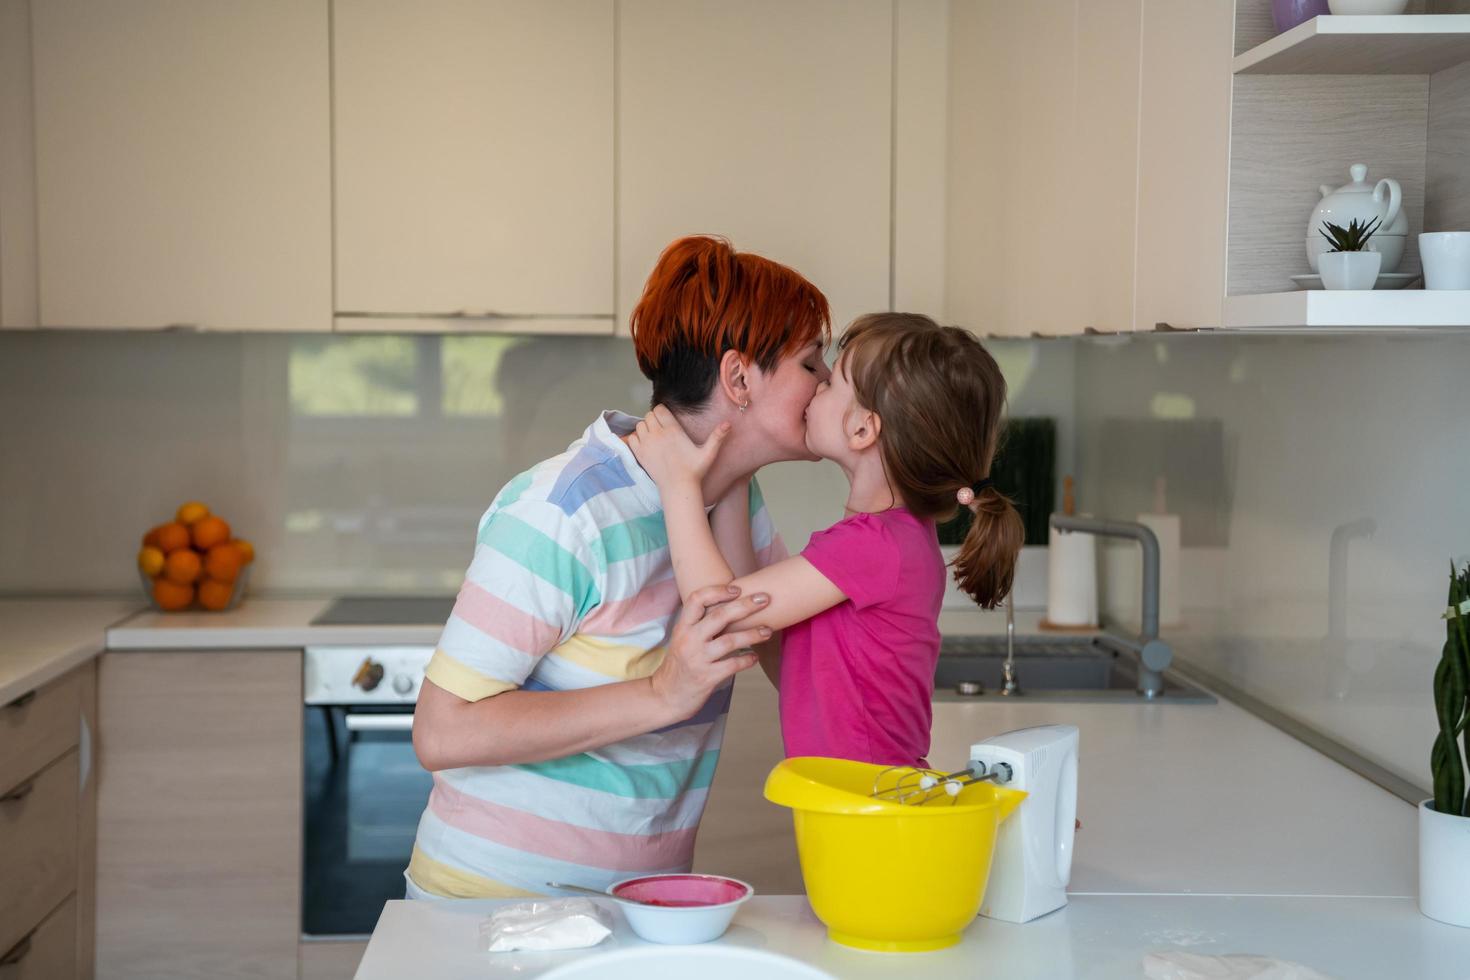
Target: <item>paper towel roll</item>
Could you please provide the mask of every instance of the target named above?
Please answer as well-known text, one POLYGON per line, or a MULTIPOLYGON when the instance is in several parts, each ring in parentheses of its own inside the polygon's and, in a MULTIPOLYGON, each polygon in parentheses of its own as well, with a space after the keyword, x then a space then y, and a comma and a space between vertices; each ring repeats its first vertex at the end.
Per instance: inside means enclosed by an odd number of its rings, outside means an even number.
POLYGON ((1061 532, 1053 526, 1049 536, 1047 625, 1059 627, 1090 627, 1098 625, 1098 600, 1096 570, 1096 538, 1090 534, 1078 532, 1061 532))
POLYGON ((1179 585, 1180 563, 1180 517, 1174 514, 1160 513, 1138 514, 1138 521, 1151 529, 1157 538, 1160 552, 1160 626, 1178 625, 1180 621, 1180 592, 1179 585))

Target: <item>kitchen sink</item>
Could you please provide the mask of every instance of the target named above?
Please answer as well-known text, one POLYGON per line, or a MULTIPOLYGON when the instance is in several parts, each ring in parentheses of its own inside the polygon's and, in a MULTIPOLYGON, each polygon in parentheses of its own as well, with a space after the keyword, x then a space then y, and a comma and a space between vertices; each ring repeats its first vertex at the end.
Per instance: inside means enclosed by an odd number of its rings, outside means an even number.
MULTIPOLYGON (((1164 671, 1164 692, 1147 699, 1137 693, 1136 657, 1128 648, 1113 645, 1107 635, 1064 637, 1026 635, 1015 637, 1015 673, 1024 699, 1034 701, 1096 703, 1137 703, 1145 701, 1179 704, 1214 704, 1216 698, 1171 671, 1164 671)), ((1006 636, 944 636, 936 670, 934 700, 942 702, 1002 700, 1002 666, 1006 657, 1006 636)))

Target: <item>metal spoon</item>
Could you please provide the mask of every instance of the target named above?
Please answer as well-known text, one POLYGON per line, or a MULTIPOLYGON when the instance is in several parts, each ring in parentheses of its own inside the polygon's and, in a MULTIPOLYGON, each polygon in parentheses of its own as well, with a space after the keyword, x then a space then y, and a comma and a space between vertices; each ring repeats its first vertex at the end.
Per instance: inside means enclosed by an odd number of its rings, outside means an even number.
POLYGON ((562 890, 567 890, 586 894, 590 896, 606 899, 610 899, 642 905, 657 906, 657 903, 620 895, 616 896, 604 891, 600 891, 582 886, 571 884, 546 882, 547 887, 562 890))

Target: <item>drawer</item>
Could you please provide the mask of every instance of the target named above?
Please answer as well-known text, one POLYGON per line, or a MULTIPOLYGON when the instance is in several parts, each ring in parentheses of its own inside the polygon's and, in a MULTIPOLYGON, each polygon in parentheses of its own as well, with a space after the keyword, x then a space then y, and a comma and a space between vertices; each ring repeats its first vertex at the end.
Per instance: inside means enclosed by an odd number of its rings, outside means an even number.
POLYGON ((74 980, 78 976, 77 915, 76 898, 72 896, 68 898, 38 926, 5 952, 0 952, 0 976, 8 980, 74 980))
POLYGON ((0 883, 0 952, 17 944, 76 889, 79 788, 78 753, 73 750, 37 774, 0 795, 0 883))
POLYGON ((0 796, 50 764, 64 753, 78 744, 81 706, 82 678, 80 671, 73 671, 0 707, 0 796))

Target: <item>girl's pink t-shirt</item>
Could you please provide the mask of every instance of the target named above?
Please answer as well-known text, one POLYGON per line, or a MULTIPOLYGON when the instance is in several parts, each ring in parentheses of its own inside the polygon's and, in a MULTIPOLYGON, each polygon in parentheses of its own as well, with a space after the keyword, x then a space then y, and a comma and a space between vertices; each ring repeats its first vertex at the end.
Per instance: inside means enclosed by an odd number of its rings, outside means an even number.
POLYGON ((889 765, 926 765, 932 718, 931 697, 940 641, 938 624, 946 573, 933 522, 918 518, 902 507, 874 514, 857 514, 813 535, 801 555, 843 592, 847 600, 783 631, 779 700, 784 745, 787 756, 825 756, 889 765))

